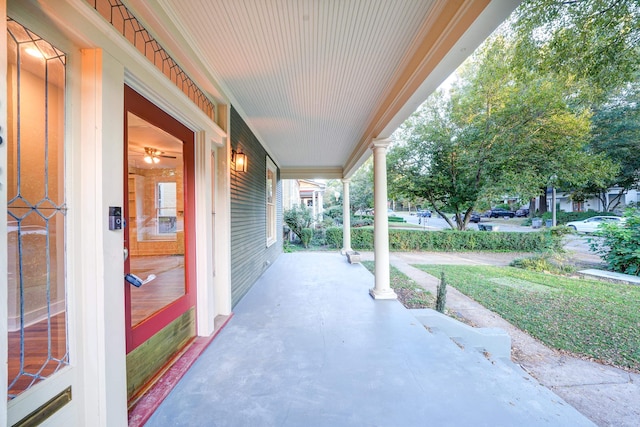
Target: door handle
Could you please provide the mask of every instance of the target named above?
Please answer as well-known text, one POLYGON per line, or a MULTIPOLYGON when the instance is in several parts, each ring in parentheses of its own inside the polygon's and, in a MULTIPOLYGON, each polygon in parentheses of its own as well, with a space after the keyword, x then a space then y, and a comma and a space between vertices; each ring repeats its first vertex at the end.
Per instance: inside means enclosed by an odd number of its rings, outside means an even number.
POLYGON ((124 247, 123 251, 124 253, 124 260, 125 262, 128 258, 129 254, 128 248, 124 247))

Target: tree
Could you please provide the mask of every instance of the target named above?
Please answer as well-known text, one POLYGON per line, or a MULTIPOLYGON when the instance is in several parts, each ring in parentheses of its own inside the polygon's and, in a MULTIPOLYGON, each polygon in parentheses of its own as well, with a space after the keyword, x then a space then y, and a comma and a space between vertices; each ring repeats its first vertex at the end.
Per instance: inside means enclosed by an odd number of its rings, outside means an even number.
POLYGON ((369 158, 353 175, 350 185, 350 203, 351 211, 354 213, 359 210, 364 211, 372 208, 374 199, 373 186, 373 167, 372 158, 369 158))
POLYGON ((584 149, 589 139, 590 111, 569 106, 567 91, 572 89, 562 80, 532 72, 525 73, 515 68, 510 61, 514 52, 508 39, 500 34, 485 43, 463 66, 458 84, 454 85, 448 97, 441 93, 435 94, 403 125, 397 135, 401 142, 390 151, 390 184, 399 192, 417 197, 424 197, 449 223, 451 227, 465 228, 473 209, 479 204, 501 199, 506 195, 524 200, 543 194, 551 181, 560 186, 578 186, 610 174, 613 166, 604 156, 587 153, 584 149), (445 210, 454 211, 456 218, 454 222, 444 214, 445 210))
MULTIPOLYGON (((444 211, 465 212, 471 212, 477 199, 478 180, 482 175, 473 173, 466 165, 464 151, 469 151, 470 147, 460 143, 453 138, 455 128, 447 119, 447 109, 451 106, 443 100, 442 92, 429 99, 401 128, 401 142, 391 148, 388 156, 389 174, 389 185, 397 193, 426 199, 431 207, 437 212, 454 228, 454 224, 444 211)), ((457 221, 462 229, 464 221, 457 221)))
POLYGON ((342 191, 343 189, 341 180, 333 179, 327 181, 326 186, 325 195, 323 200, 324 206, 328 208, 334 206, 342 206, 342 197, 343 199, 342 191))
MULTIPOLYGON (((640 74, 640 4, 635 0, 578 0, 568 1, 546 0, 525 0, 515 13, 514 26, 517 43, 515 62, 522 69, 553 75, 572 87, 572 103, 590 109, 593 114, 592 140, 587 151, 609 159, 605 167, 617 162, 619 173, 611 174, 608 179, 596 179, 580 186, 566 188, 573 191, 573 200, 581 200, 594 195, 599 198, 608 211, 617 207, 625 193, 638 182, 637 130, 638 116, 638 78, 640 74), (620 186, 617 196, 610 199, 608 195, 608 187, 620 186)), ((594 167, 602 166, 595 161, 594 167)))
POLYGON ((544 74, 554 74, 574 87, 576 99, 590 104, 603 102, 611 89, 623 87, 626 83, 634 81, 640 68, 640 5, 637 0, 525 0, 514 13, 513 27, 517 36, 515 59, 519 69, 532 70, 544 74))
POLYGON ((307 207, 302 204, 298 205, 294 205, 291 209, 284 211, 283 216, 284 221, 291 230, 295 234, 302 239, 304 229, 308 229, 313 223, 311 212, 307 207))
POLYGON ((600 106, 596 111, 593 118, 593 138, 590 147, 593 152, 602 154, 615 161, 619 164, 619 173, 604 182, 596 183, 591 182, 580 191, 586 195, 593 195, 598 197, 607 211, 612 211, 620 206, 623 197, 629 189, 637 187, 640 177, 640 113, 640 80, 626 86, 621 90, 615 90, 606 103, 600 106), (607 192, 610 187, 618 187, 618 194, 611 198, 607 197, 607 192))

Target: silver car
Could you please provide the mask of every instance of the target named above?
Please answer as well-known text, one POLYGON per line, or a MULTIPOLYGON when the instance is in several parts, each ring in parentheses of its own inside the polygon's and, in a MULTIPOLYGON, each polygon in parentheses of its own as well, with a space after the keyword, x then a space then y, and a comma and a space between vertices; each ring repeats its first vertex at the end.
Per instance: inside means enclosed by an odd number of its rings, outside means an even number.
POLYGON ((598 231, 601 224, 614 222, 619 223, 623 223, 623 218, 615 216, 596 216, 580 221, 572 221, 567 223, 566 225, 571 228, 578 232, 585 233, 592 233, 598 231))

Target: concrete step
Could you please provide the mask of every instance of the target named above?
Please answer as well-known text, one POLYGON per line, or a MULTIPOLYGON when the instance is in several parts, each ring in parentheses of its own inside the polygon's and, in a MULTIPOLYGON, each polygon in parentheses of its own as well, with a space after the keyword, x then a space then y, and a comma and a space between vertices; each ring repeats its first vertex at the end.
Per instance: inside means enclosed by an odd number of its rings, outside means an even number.
POLYGON ((495 358, 506 358, 510 359, 511 351, 511 339, 507 332, 498 328, 475 328, 461 322, 453 318, 431 309, 411 309, 410 311, 413 316, 424 325, 433 330, 439 330, 443 332, 456 343, 460 346, 466 348, 473 348, 482 353, 487 353, 495 358))

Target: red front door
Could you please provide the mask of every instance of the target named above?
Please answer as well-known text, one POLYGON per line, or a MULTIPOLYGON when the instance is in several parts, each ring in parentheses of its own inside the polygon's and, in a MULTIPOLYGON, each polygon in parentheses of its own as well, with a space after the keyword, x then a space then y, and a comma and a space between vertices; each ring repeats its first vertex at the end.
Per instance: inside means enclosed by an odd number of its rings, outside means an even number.
POLYGON ((138 287, 125 280, 125 308, 127 331, 127 353, 129 353, 193 307, 195 303, 194 205, 194 133, 186 127, 129 87, 125 85, 125 148, 124 229, 125 247, 129 254, 125 262, 125 274, 133 274, 145 283, 138 287))

